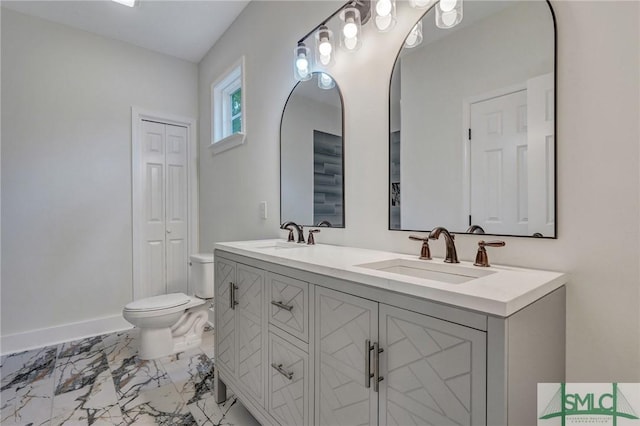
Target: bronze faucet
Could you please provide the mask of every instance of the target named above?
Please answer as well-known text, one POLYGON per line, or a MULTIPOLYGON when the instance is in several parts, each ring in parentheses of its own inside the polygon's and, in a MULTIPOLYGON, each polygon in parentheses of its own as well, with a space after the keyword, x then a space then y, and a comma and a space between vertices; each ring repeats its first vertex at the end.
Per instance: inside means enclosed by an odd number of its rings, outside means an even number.
POLYGON ((481 226, 477 225, 471 225, 466 231, 466 233, 485 234, 485 232, 483 228, 481 226))
POLYGON ((326 227, 332 227, 332 224, 327 220, 323 220, 319 222, 318 222, 316 226, 321 227, 325 226, 326 227))
POLYGON ((443 227, 436 227, 431 231, 429 235, 429 239, 438 240, 441 234, 443 234, 445 239, 446 251, 444 262, 449 263, 459 263, 456 250, 454 241, 454 237, 448 230, 443 227))
POLYGON ((293 242, 293 229, 297 230, 298 238, 297 243, 305 243, 303 228, 303 226, 299 225, 292 221, 288 221, 283 223, 280 227, 280 229, 285 229, 289 230, 288 242, 289 241, 293 242))

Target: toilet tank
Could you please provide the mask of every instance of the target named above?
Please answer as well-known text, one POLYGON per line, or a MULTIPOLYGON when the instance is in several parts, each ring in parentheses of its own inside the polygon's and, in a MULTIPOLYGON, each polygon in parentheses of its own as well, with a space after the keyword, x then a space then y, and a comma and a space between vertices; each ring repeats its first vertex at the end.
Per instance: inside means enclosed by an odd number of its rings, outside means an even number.
POLYGON ((214 297, 214 274, 213 253, 199 253, 190 256, 190 263, 191 273, 189 285, 189 289, 190 293, 200 298, 207 299, 214 297))

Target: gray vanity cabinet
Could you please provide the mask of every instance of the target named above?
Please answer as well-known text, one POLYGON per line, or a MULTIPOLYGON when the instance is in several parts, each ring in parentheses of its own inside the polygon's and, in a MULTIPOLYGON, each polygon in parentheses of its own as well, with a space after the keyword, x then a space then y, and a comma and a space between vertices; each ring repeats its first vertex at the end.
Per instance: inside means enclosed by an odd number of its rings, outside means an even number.
POLYGON ((352 425, 357 424, 378 425, 406 425, 439 424, 484 425, 486 401, 486 333, 478 330, 329 289, 317 287, 315 304, 316 348, 316 425, 352 425), (380 379, 377 387, 375 381, 379 375, 380 379))
POLYGON ((265 274, 263 270, 223 259, 216 259, 216 284, 215 288, 216 332, 216 368, 223 370, 236 380, 241 389, 262 405, 265 400, 265 373, 267 338, 264 328, 266 321, 266 313, 264 305, 265 285, 265 274))
POLYGON ((426 424, 495 425, 535 424, 537 417, 535 400, 537 384, 564 382, 565 300, 564 286, 540 295, 534 302, 506 317, 487 314, 397 292, 221 250, 215 250, 215 325, 216 399, 220 402, 226 398, 227 385, 257 419, 264 425, 422 425, 426 424))

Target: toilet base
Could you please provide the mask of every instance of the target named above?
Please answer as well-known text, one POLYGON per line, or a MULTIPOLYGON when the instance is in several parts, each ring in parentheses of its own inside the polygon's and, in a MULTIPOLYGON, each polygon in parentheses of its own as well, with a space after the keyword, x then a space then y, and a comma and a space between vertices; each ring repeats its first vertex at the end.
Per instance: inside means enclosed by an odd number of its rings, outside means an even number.
POLYGON ((185 351, 199 346, 202 341, 202 336, 208 317, 206 307, 201 308, 199 307, 187 310, 173 326, 169 328, 154 328, 140 327, 140 338, 138 355, 140 359, 147 360, 155 359, 171 355, 176 353, 185 351))
POLYGON ((170 328, 139 328, 140 332, 140 337, 138 355, 140 359, 149 360, 171 355, 173 353, 173 343, 170 328))

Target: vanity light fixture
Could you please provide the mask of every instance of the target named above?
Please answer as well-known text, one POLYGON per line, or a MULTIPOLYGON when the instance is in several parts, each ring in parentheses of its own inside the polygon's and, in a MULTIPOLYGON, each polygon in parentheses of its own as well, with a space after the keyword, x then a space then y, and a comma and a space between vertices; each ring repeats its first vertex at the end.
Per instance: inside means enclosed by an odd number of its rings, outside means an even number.
POLYGON ((421 19, 414 27, 410 32, 405 41, 405 47, 410 48, 416 47, 421 44, 423 40, 422 25, 421 19))
POLYGON ((316 45, 316 59, 317 63, 323 67, 326 67, 333 63, 334 52, 333 51, 332 31, 328 29, 327 25, 323 25, 318 28, 315 35, 316 45))
POLYGON ((331 76, 323 72, 322 72, 318 74, 318 87, 322 89, 328 90, 334 88, 335 86, 335 82, 331 76))
POLYGON ((111 0, 113 1, 120 4, 130 7, 134 7, 136 5, 136 1, 138 0, 111 0))
POLYGON ((393 28, 396 22, 396 0, 376 0, 375 7, 375 17, 374 21, 376 26, 379 31, 384 32, 389 30, 393 28))
POLYGON ((448 29, 453 27, 460 23, 463 17, 462 0, 440 0, 436 6, 436 27, 444 29, 448 29))
POLYGON ((354 51, 358 50, 361 44, 361 18, 360 11, 355 7, 348 7, 341 11, 339 16, 342 22, 341 37, 341 44, 347 51, 354 51))
POLYGON ((295 78, 299 81, 306 81, 312 78, 311 65, 309 59, 309 55, 310 51, 303 42, 299 42, 297 46, 294 51, 295 58, 294 63, 294 74, 295 78))
POLYGON ((431 2, 431 0, 410 0, 409 2, 412 7, 418 9, 426 9, 429 5, 431 2))

